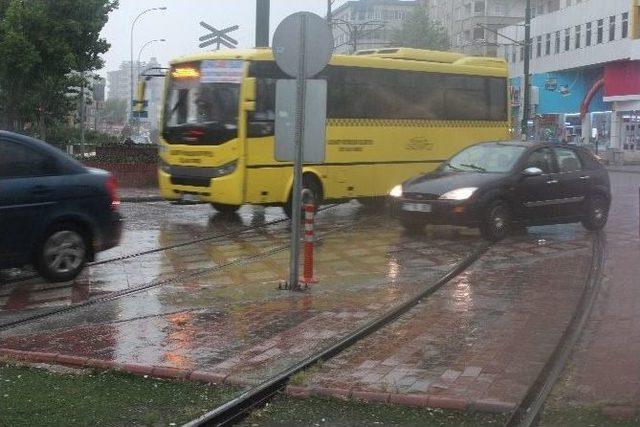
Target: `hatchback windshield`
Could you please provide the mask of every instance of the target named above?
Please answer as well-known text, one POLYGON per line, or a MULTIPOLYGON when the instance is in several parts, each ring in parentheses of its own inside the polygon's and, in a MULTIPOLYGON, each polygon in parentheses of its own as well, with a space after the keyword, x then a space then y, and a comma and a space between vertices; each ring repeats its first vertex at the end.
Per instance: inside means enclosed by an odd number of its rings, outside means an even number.
POLYGON ((519 158, 525 150, 525 147, 512 145, 498 144, 485 144, 473 146, 464 150, 455 156, 446 164, 446 168, 450 170, 489 173, 505 173, 510 171, 515 165, 519 158))

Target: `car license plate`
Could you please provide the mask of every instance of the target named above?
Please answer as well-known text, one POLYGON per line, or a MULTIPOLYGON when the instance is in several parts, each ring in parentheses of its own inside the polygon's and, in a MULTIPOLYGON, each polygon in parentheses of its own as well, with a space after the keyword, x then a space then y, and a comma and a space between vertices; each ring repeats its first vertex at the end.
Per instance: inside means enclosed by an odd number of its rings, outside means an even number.
POLYGON ((414 203, 404 203, 402 207, 404 211, 412 212, 416 212, 431 213, 432 211, 432 206, 428 204, 414 203))
POLYGON ((191 194, 183 194, 181 199, 183 202, 187 202, 192 203, 200 202, 200 200, 198 196, 191 194))

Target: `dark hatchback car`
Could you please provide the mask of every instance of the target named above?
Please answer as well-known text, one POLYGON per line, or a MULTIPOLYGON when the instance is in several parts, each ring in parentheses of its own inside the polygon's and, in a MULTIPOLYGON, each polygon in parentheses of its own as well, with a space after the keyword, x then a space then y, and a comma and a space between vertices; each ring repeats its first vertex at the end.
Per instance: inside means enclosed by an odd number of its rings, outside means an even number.
POLYGON ((93 260, 96 253, 116 246, 120 241, 122 220, 118 211, 119 203, 115 179, 107 172, 95 169, 89 169, 44 142, 10 132, 0 131, 0 268, 17 268, 31 263, 43 277, 52 282, 70 281, 81 272, 87 261, 93 260))
POLYGON ((494 241, 504 239, 514 226, 527 226, 581 222, 588 230, 600 230, 606 225, 611 200, 610 185, 608 173, 595 156, 585 149, 566 145, 537 144, 522 142, 488 142, 468 147, 440 166, 436 171, 412 179, 394 188, 391 193, 393 201, 393 211, 407 229, 415 232, 428 224, 442 224, 472 227, 479 227, 484 238, 494 241))

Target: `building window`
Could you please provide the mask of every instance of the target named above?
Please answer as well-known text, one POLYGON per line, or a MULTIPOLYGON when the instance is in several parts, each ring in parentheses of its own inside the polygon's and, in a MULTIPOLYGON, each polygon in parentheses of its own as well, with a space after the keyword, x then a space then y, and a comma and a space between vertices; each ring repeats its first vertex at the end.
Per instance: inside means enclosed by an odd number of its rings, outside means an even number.
POLYGON ((479 15, 484 15, 485 13, 485 11, 486 5, 484 0, 480 1, 475 1, 474 4, 474 14, 479 15))
POLYGON ((581 47, 581 25, 579 25, 575 27, 575 49, 580 49, 581 47))
POLYGON ((597 21, 597 44, 599 44, 603 43, 604 19, 601 19, 597 21))
POLYGON ((616 26, 616 16, 614 15, 615 16, 610 16, 609 21, 609 41, 613 41, 615 40, 616 26))
POLYGON ((560 0, 549 0, 547 4, 547 9, 548 13, 554 12, 559 10, 560 8, 560 0))
POLYGON ((624 39, 628 37, 629 21, 629 14, 630 13, 626 12, 622 14, 622 38, 624 39))
POLYGON ((555 54, 559 54, 560 53, 561 43, 561 33, 560 31, 556 31, 555 36, 555 48, 554 50, 555 54))
POLYGON ((536 41, 536 57, 540 57, 541 56, 542 42, 542 36, 537 36, 536 41))
POLYGON ((592 45, 592 23, 590 22, 588 23, 586 23, 586 39, 585 44, 587 47, 592 45))
POLYGON ((474 28, 473 33, 473 40, 481 40, 485 38, 484 29, 482 28, 474 28))
POLYGON ((549 33, 546 34, 545 43, 545 56, 546 56, 550 55, 551 51, 551 34, 549 33))
POLYGON ((571 37, 571 33, 570 29, 565 29, 564 33, 565 31, 564 37, 565 35, 564 50, 569 52, 570 48, 571 37))

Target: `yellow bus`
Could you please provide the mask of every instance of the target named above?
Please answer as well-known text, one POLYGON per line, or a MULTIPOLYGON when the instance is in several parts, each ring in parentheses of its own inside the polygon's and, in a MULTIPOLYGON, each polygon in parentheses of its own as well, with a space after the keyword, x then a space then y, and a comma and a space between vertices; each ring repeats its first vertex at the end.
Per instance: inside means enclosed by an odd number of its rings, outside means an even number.
MULTIPOLYGON (((328 80, 326 163, 321 165, 304 165, 304 186, 314 192, 317 202, 383 197, 397 184, 415 175, 433 170, 453 153, 479 141, 508 139, 510 124, 507 83, 508 71, 503 59, 464 56, 456 53, 403 49, 380 49, 359 52, 355 55, 335 55, 328 66, 317 78, 328 80)), ((270 50, 206 52, 172 61, 167 84, 160 145, 159 183, 161 194, 167 200, 187 200, 211 203, 218 211, 233 212, 244 204, 280 206, 290 215, 293 169, 291 164, 277 162, 274 157, 275 89, 277 80, 287 78, 276 65, 270 50)))

